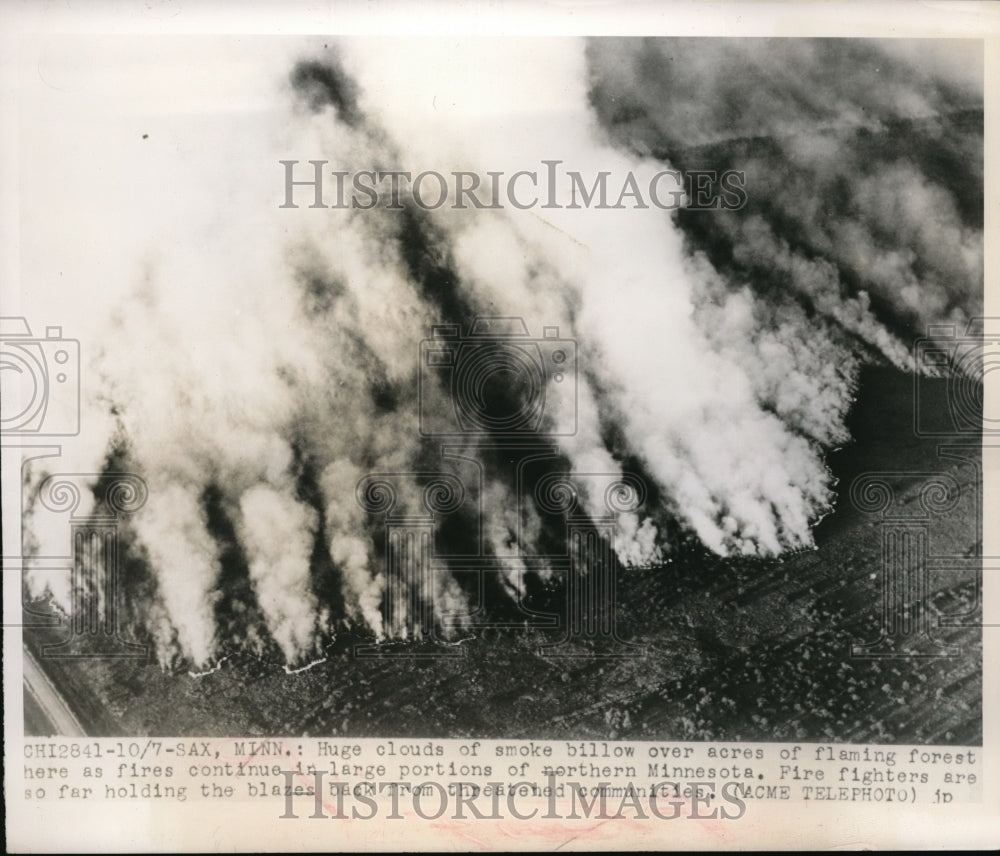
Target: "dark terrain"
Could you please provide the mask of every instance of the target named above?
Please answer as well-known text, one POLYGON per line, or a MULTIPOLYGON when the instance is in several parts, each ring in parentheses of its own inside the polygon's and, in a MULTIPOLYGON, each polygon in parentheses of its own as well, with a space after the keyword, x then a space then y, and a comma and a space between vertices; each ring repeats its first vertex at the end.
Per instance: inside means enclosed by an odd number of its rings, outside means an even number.
MULTIPOLYGON (((969 626, 936 627, 933 638, 956 647, 955 657, 854 658, 851 648, 878 639, 881 610, 881 535, 877 516, 853 508, 848 491, 857 474, 872 471, 914 472, 896 495, 904 506, 915 502, 928 473, 949 472, 962 487, 956 506, 931 526, 931 554, 970 558, 980 549, 977 515, 979 486, 976 466, 938 457, 938 440, 913 436, 913 379, 894 370, 866 368, 851 421, 853 443, 828 457, 838 481, 837 509, 816 528, 818 549, 775 560, 723 560, 686 547, 661 567, 619 572, 617 625, 623 637, 646 648, 645 658, 545 657, 538 648, 559 640, 555 630, 477 630, 451 649, 464 657, 355 659, 352 646, 369 640, 343 635, 328 646, 327 661, 297 675, 244 654, 231 656, 218 670, 202 677, 165 672, 153 662, 42 659, 39 648, 66 635, 59 627, 26 629, 25 641, 87 731, 95 735, 291 735, 805 741, 980 745, 981 741, 981 628, 977 628, 980 584, 972 571, 931 575, 930 620, 970 613, 969 626)), ((44 716, 26 703, 26 734, 46 734, 44 716)), ((935 643, 918 639, 910 654, 928 654, 935 643)), ((945 407, 945 383, 935 380, 932 392, 945 407)), ((425 653, 419 646, 395 645, 396 653, 425 653)), ((560 590, 543 593, 549 607, 560 590)))

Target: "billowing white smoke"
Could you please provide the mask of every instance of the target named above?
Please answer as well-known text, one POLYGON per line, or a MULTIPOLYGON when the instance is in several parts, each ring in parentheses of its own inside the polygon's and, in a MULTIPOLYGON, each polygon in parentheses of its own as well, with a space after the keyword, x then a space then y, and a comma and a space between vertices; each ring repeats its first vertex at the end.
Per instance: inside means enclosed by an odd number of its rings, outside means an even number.
MULTIPOLYGON (((665 163, 613 144, 591 110, 586 49, 581 41, 397 42, 350 40, 333 53, 313 43, 298 54, 315 62, 313 78, 292 91, 290 53, 275 53, 268 67, 274 88, 255 92, 266 120, 255 124, 251 149, 189 198, 191 215, 154 234, 137 228, 116 251, 130 257, 135 288, 103 335, 101 402, 115 407, 130 459, 149 483, 149 501, 134 523, 155 575, 160 607, 150 613, 163 662, 178 656, 203 664, 221 653, 216 611, 229 595, 220 581, 229 538, 209 519, 212 502, 231 525, 265 629, 289 662, 309 657, 341 620, 358 621, 383 636, 384 558, 354 491, 368 473, 414 473, 428 470, 418 428, 419 343, 445 315, 445 299, 420 280, 402 242, 401 216, 383 210, 279 209, 281 159, 326 159, 328 170, 537 170, 549 158, 588 177, 607 170, 616 181, 632 172, 644 188, 665 163), (318 538, 340 576, 344 615, 334 614, 316 591, 314 549, 318 538), (327 93, 321 80, 327 59, 335 65, 327 93)), ((576 474, 621 474, 626 458, 637 461, 667 506, 620 515, 616 549, 625 564, 657 562, 669 549, 657 520, 670 513, 717 553, 771 555, 812 545, 811 525, 829 506, 831 494, 823 451, 843 440, 864 341, 899 366, 907 365, 906 348, 874 315, 864 295, 845 292, 836 272, 852 222, 849 216, 826 221, 803 200, 799 213, 829 257, 805 257, 763 220, 725 221, 736 261, 771 266, 819 315, 792 299, 776 299, 689 248, 673 213, 656 210, 472 210, 418 212, 421 257, 441 258, 466 309, 482 315, 522 316, 534 337, 553 324, 578 345, 579 375, 575 401, 553 394, 546 416, 557 430, 576 417, 576 431, 560 433, 559 448, 576 474)), ((979 240, 932 187, 911 198, 903 214, 884 209, 882 188, 913 184, 910 166, 850 190, 865 219, 895 229, 895 255, 854 235, 851 252, 865 252, 868 278, 922 320, 954 315, 956 302, 939 282, 950 264, 971 272, 982 258, 979 240), (932 211, 938 228, 953 229, 956 247, 935 249, 932 211), (919 269, 906 254, 911 245, 936 261, 919 269)), ((510 589, 522 589, 525 563, 541 539, 541 520, 529 504, 519 516, 509 482, 489 475, 483 487, 485 548, 503 559, 510 589)), ((442 612, 460 613, 466 608, 455 581, 444 576, 432 596, 442 612)), ((422 508, 418 484, 402 481, 393 513, 417 513, 422 508)), ((248 144, 236 123, 218 135, 220 159, 248 144)), ((710 109, 691 123, 692 143, 715 132, 710 109)), ((817 170, 823 161, 819 145, 795 155, 817 170)), ((590 514, 605 515, 602 497, 582 490, 590 514)), ((190 153, 180 148, 158 153, 175 167, 190 153)), ((687 75, 717 80, 717 69, 687 69, 687 75)), ((640 74, 618 87, 647 85, 640 74)), ((262 645, 248 628, 245 644, 262 645)))
POLYGON ((273 637, 288 660, 292 661, 314 644, 316 630, 316 605, 310 589, 310 567, 312 542, 316 532, 316 515, 314 511, 273 487, 259 484, 244 492, 239 500, 242 523, 241 538, 247 550, 250 577, 273 637))
POLYGON ((135 529, 150 558, 171 627, 159 630, 160 639, 176 630, 181 653, 199 663, 210 659, 216 650, 214 604, 227 593, 218 591, 220 544, 208 531, 204 495, 211 484, 220 487, 223 507, 240 537, 258 603, 273 637, 287 655, 309 650, 315 639, 318 608, 308 585, 316 513, 296 496, 289 439, 303 384, 320 372, 317 355, 297 336, 288 335, 298 321, 294 291, 272 285, 288 279, 279 244, 240 248, 235 234, 218 235, 191 258, 185 251, 164 258, 136 298, 126 303, 105 339, 106 396, 118 407, 130 454, 149 487, 149 501, 135 519, 135 529))
MULTIPOLYGON (((752 341, 737 342, 737 350, 716 348, 699 327, 692 311, 710 273, 690 261, 669 212, 626 208, 622 210, 539 209, 482 217, 463 210, 439 217, 453 236, 460 273, 483 305, 501 314, 521 314, 538 325, 557 322, 578 337, 582 369, 595 383, 580 385, 579 431, 561 446, 578 472, 613 472, 619 467, 602 442, 601 418, 618 426, 672 502, 674 510, 713 551, 774 553, 811 544, 810 523, 827 505, 829 494, 821 452, 763 407, 748 366, 767 366, 752 341)), ((544 159, 557 159, 588 177, 606 169, 621 182, 631 171, 644 189, 663 165, 630 158, 603 142, 587 106, 587 72, 579 43, 551 43, 539 60, 535 43, 484 44, 475 43, 449 53, 459 67, 476 66, 474 77, 454 73, 454 66, 432 62, 437 45, 397 45, 406 67, 424 69, 419 78, 391 75, 367 60, 367 46, 350 46, 366 103, 396 138, 411 140, 403 167, 415 171, 442 160, 436 142, 443 139, 459 161, 511 174, 528 163, 539 170, 544 159), (512 74, 511 68, 540 66, 547 85, 541 92, 537 76, 512 74), (428 113, 432 98, 443 108, 428 113)), ((621 555, 647 562, 658 552, 652 524, 625 519, 630 540, 622 539, 621 555)), ((815 423, 829 418, 820 392, 823 376, 814 376, 808 393, 798 395, 798 408, 813 408, 815 423)), ((777 379, 781 365, 768 370, 777 379)))

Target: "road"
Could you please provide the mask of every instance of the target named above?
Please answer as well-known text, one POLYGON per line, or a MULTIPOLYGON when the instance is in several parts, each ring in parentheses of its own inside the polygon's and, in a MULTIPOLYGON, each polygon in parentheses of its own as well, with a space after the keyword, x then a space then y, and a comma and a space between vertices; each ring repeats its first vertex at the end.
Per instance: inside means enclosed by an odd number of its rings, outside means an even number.
POLYGON ((23 678, 25 694, 29 695, 44 716, 53 734, 68 737, 82 737, 88 735, 70 708, 48 678, 26 646, 22 646, 23 654, 23 678))

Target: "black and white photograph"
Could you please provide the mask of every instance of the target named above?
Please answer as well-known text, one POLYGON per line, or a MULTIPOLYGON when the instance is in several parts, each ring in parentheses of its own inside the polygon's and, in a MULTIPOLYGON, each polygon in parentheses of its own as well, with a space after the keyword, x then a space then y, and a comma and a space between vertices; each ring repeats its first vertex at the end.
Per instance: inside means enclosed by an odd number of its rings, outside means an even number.
MULTIPOLYGON (((761 809, 925 813, 993 811, 996 792, 983 766, 992 740, 989 603, 1000 550, 991 532, 989 477, 999 464, 1000 309, 989 310, 987 90, 998 20, 985 8, 982 32, 810 34, 664 31, 495 34, 437 27, 341 32, 332 13, 325 31, 149 32, 22 30, 5 71, 3 311, 0 331, 6 728, 19 742, 7 751, 6 811, 36 818, 240 804, 274 835, 339 850, 307 817, 386 817, 354 782, 404 782, 401 812, 441 836, 357 848, 552 849, 568 841, 532 819, 532 838, 497 840, 462 813, 463 787, 495 789, 489 823, 523 831, 513 781, 538 779, 551 812, 603 780, 611 783, 607 826, 569 847, 619 849, 613 827, 662 850, 680 833, 660 812, 706 817, 697 833, 727 848, 761 809), (656 807, 657 780, 675 789, 656 807)), ((84 836, 86 849, 231 849, 227 833, 141 832, 132 840, 84 836)), ((30 831, 8 844, 20 853, 48 850, 30 831)))

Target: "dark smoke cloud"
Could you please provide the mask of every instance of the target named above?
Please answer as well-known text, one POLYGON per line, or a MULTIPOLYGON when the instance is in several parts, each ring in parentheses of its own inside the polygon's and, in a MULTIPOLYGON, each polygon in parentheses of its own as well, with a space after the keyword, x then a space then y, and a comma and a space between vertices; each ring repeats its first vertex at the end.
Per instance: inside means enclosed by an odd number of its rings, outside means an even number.
POLYGON ((906 43, 823 39, 627 40, 597 39, 588 44, 591 102, 615 142, 683 168, 734 168, 746 171, 750 202, 740 212, 682 213, 678 220, 692 241, 735 281, 743 279, 772 300, 776 289, 844 328, 900 367, 907 366, 910 340, 930 324, 952 321, 962 325, 982 311, 983 130, 981 45, 959 42, 906 43))
POLYGON ((339 120, 352 128, 358 127, 364 118, 359 109, 357 101, 358 91, 356 83, 346 75, 338 62, 334 58, 323 62, 315 60, 299 62, 292 73, 291 82, 297 92, 314 112, 320 112, 327 106, 333 107, 339 120))

